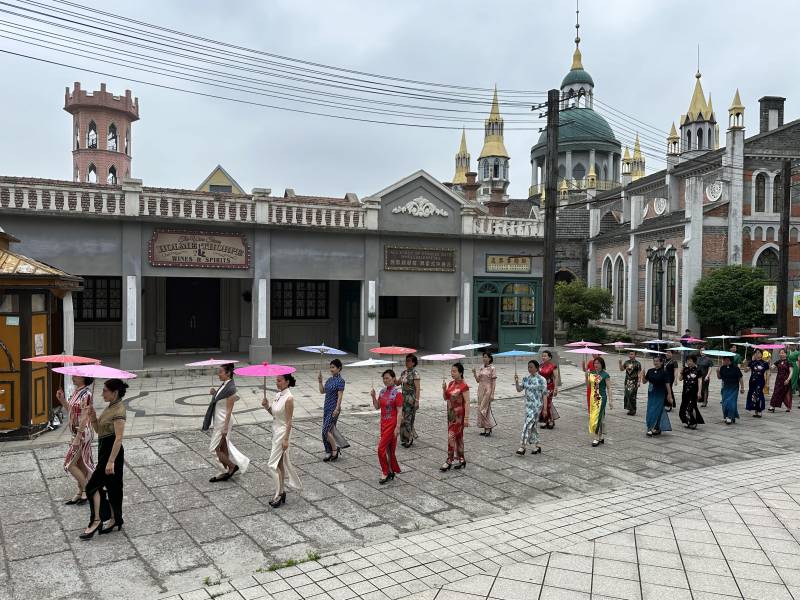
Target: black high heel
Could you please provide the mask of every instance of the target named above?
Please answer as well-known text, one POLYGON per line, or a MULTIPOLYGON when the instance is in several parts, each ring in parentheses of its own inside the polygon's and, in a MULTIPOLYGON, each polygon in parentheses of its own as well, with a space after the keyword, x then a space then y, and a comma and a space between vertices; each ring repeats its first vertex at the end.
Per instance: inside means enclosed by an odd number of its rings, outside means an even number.
POLYGON ((339 458, 340 454, 341 448, 337 448, 336 453, 331 455, 330 460, 330 462, 336 461, 339 458))
POLYGON ((85 531, 78 536, 82 540, 87 540, 91 539, 94 535, 102 526, 102 521, 98 520, 95 528, 88 532, 85 531))
POLYGON ((454 469, 461 469, 466 467, 466 460, 462 458, 459 462, 459 463, 453 466, 454 469))
POLYGON ((286 496, 286 492, 282 492, 279 496, 270 501, 269 500, 269 505, 274 508, 276 508, 285 503, 286 496))
POLYGON ((379 484, 383 485, 389 481, 394 480, 395 476, 394 472, 391 472, 379 480, 379 484))
POLYGON ((442 472, 445 472, 450 470, 453 465, 449 462, 446 462, 441 466, 439 470, 442 472))
POLYGON ((537 447, 536 449, 531 451, 530 454, 532 455, 536 454, 540 454, 542 451, 541 447, 537 447))
POLYGON ((115 523, 109 527, 100 529, 99 534, 107 534, 112 532, 116 527, 118 531, 121 531, 124 521, 123 519, 120 519, 118 523, 115 518, 115 523))

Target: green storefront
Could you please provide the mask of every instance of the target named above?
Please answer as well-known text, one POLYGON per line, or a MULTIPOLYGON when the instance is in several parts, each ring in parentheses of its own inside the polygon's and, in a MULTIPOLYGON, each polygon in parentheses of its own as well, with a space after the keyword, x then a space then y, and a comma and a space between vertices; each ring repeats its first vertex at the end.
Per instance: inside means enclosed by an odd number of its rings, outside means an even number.
POLYGON ((493 278, 475 278, 474 287, 475 292, 473 318, 473 330, 476 334, 476 341, 493 343, 493 351, 505 351, 519 348, 514 344, 541 341, 541 278, 527 278, 529 279, 503 277, 493 278))

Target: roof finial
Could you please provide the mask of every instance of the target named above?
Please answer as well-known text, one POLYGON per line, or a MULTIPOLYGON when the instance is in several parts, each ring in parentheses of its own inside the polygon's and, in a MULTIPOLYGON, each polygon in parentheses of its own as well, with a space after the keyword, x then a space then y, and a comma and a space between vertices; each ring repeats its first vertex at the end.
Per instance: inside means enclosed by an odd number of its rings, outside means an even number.
POLYGON ((697 49, 697 65, 696 78, 699 79, 701 78, 700 65, 700 45, 698 42, 697 49))
POLYGON ((576 49, 578 48, 580 41, 579 31, 580 27, 579 20, 579 0, 576 0, 576 26, 575 24, 576 32, 575 42, 576 44, 576 49))

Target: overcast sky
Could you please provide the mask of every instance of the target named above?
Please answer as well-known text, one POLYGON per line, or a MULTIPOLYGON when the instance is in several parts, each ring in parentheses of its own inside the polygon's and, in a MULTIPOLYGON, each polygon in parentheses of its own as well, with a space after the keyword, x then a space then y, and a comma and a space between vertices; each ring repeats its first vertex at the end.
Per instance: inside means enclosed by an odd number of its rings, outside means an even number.
MULTIPOLYGON (((460 132, 349 122, 254 107, 190 95, 0 54, 3 89, 0 101, 0 174, 71 179, 71 117, 63 111, 64 88, 79 79, 85 89, 97 89, 103 80, 115 94, 130 88, 139 97, 141 118, 133 127, 133 175, 151 186, 195 188, 218 162, 246 189, 265 186, 280 194, 289 186, 299 194, 341 196, 350 191, 366 196, 421 168, 446 181, 452 177, 460 132)), ((238 45, 364 71, 421 80, 489 88, 539 91, 557 87, 570 66, 574 42, 574 3, 567 0, 516 0, 512 1, 438 0, 273 0, 265 1, 179 0, 105 1, 84 0, 85 5, 238 45)), ((665 144, 652 126, 664 131, 687 109, 694 83, 698 42, 700 46, 704 90, 712 95, 724 143, 728 107, 737 86, 745 105, 747 134, 757 133, 757 99, 766 94, 787 96, 786 121, 800 116, 800 81, 796 59, 799 2, 790 0, 756 3, 751 1, 641 0, 582 0, 581 10, 583 63, 594 79, 596 99, 649 125, 647 145, 663 154, 665 144)), ((539 132, 509 129, 540 124, 506 123, 505 143, 511 157, 511 196, 526 197, 530 178, 529 151, 539 132)), ((483 139, 482 131, 467 131, 468 145, 475 170, 483 139)), ((0 49, 54 56, 2 38, 0 49)), ((629 142, 633 134, 611 123, 619 140, 629 142)), ((648 156, 648 172, 664 164, 648 156)), ((619 115, 629 128, 640 126, 619 115)))

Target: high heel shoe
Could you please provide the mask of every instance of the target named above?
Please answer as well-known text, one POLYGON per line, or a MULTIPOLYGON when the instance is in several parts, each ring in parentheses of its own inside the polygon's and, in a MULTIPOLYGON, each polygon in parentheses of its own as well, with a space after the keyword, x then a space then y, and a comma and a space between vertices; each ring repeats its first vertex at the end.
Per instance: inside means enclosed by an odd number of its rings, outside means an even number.
POLYGON ((395 476, 396 475, 392 472, 391 472, 379 480, 379 484, 383 485, 389 481, 394 480, 395 476))
POLYGON ((83 496, 83 490, 74 496, 69 500, 63 503, 66 505, 81 505, 87 502, 87 498, 83 496))
POLYGON ((462 469, 466 467, 466 460, 462 458, 459 462, 459 463, 453 466, 454 469, 462 469))
POLYGON ((87 531, 82 532, 78 537, 82 540, 87 540, 91 539, 94 535, 102 526, 102 521, 99 520, 95 522, 98 524, 94 528, 87 532, 87 531))
POLYGON ((446 462, 441 466, 439 470, 442 472, 445 472, 450 470, 453 465, 449 462, 446 462))
POLYGON ((112 532, 116 528, 120 532, 125 521, 121 518, 118 523, 116 519, 114 524, 107 528, 101 528, 98 534, 107 534, 112 532))
POLYGON ((536 454, 540 454, 542 451, 541 447, 537 447, 536 449, 531 451, 530 454, 532 455, 536 454))
POLYGON ((270 507, 276 508, 285 503, 286 496, 286 492, 282 492, 280 495, 272 499, 269 503, 270 507))
POLYGON ((334 455, 333 453, 330 458, 330 462, 334 462, 335 461, 339 458, 340 454, 341 448, 337 448, 337 449, 334 455))

